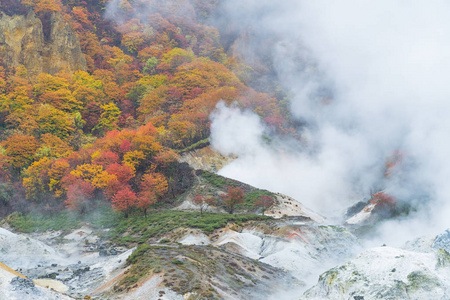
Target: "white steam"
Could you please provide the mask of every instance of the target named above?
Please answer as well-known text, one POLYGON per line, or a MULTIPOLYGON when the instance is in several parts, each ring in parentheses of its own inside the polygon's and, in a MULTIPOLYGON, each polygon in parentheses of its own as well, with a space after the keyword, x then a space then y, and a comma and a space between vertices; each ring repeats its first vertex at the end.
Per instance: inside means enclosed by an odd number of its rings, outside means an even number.
MULTIPOLYGON (((181 17, 186 20, 190 20, 195 19, 196 15, 193 5, 191 4, 189 0, 166 0, 162 1, 158 0, 134 0, 132 8, 127 0, 108 0, 105 6, 105 10, 104 17, 107 19, 113 20, 119 24, 131 19, 138 19, 143 24, 148 24, 150 16, 156 13, 163 13, 170 14, 174 16, 181 17)), ((149 24, 153 26, 157 24, 149 24)))
MULTIPOLYGON (((277 37, 279 42, 270 49, 274 65, 283 86, 292 96, 292 115, 310 124, 302 130, 308 146, 297 145, 297 152, 278 140, 271 143, 264 142, 264 126, 250 113, 220 105, 212 118, 212 145, 222 152, 239 154, 239 158, 222 170, 221 174, 261 187, 285 193, 329 216, 339 215, 348 205, 382 187, 398 198, 416 204, 430 200, 431 205, 420 206, 424 213, 415 229, 431 226, 436 231, 450 226, 447 221, 450 210, 450 160, 450 119, 447 115, 450 111, 450 24, 448 16, 450 3, 443 1, 328 1, 316 0, 312 1, 249 1, 238 7, 236 1, 227 1, 227 17, 236 21, 246 15, 244 26, 257 23, 257 32, 265 31, 277 37), (397 149, 404 154, 403 166, 388 181, 384 177, 384 162, 397 149), (324 88, 329 89, 332 96, 329 105, 317 100, 315 93, 324 88), (310 59, 309 67, 295 68, 299 57, 310 59)), ((400 233, 404 226, 394 223, 400 233)), ((247 52, 254 50, 249 42, 247 52)))

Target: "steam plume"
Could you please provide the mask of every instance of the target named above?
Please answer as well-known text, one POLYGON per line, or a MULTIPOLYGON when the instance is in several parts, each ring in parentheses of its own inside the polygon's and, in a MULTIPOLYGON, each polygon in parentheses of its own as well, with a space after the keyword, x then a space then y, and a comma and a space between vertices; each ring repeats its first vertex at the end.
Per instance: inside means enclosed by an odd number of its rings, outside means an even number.
POLYGON ((432 3, 403 1, 285 1, 281 3, 270 1, 226 1, 222 18, 244 27, 252 25, 254 41, 246 44, 242 56, 260 52, 258 38, 270 35, 278 42, 264 50, 269 53, 281 84, 292 96, 291 110, 293 115, 308 124, 300 129, 308 146, 300 145, 285 147, 294 143, 279 140, 269 145, 263 142, 264 128, 251 113, 220 105, 212 118, 212 145, 224 152, 236 152, 240 158, 222 170, 221 174, 261 187, 288 194, 329 216, 337 216, 351 203, 368 195, 375 189, 384 189, 397 198, 420 206, 421 212, 416 230, 430 225, 436 231, 448 227, 446 217, 450 211, 450 185, 446 182, 450 176, 450 165, 448 155, 450 151, 450 120, 447 115, 450 110, 450 86, 448 82, 450 67, 450 23, 446 14, 450 4, 444 1, 436 1, 432 3), (385 160, 398 149, 405 156, 402 165, 395 170, 389 180, 384 177, 385 160), (324 91, 330 102, 318 101, 324 91), (234 127, 240 123, 244 124, 237 131, 234 127))

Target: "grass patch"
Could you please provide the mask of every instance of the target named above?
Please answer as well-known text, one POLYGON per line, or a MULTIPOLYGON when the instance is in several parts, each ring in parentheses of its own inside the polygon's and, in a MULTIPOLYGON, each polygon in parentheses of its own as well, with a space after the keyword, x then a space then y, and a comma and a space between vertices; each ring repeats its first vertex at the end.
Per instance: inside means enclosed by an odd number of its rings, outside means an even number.
POLYGON ((94 227, 101 228, 110 228, 115 226, 122 217, 121 214, 114 211, 109 207, 104 206, 85 215, 80 215, 79 213, 67 210, 65 210, 51 214, 27 213, 29 214, 13 213, 6 218, 6 222, 17 231, 28 233, 38 231, 57 230, 61 230, 65 231, 79 227, 81 223, 88 222, 94 225, 94 227))
MULTIPOLYGON (((173 230, 181 227, 188 228, 197 228, 205 232, 211 232, 217 229, 225 227, 228 222, 234 222, 241 226, 243 222, 254 220, 264 220, 270 218, 266 216, 248 214, 203 213, 203 216, 198 212, 188 212, 165 210, 150 212, 146 217, 142 215, 132 215, 125 219, 122 214, 115 212, 110 208, 104 208, 83 216, 67 210, 50 215, 26 214, 26 215, 15 213, 6 218, 9 225, 18 231, 24 232, 28 232, 52 230, 68 230, 77 228, 84 222, 89 222, 96 228, 110 228, 105 237, 117 243, 132 243, 143 244, 151 238, 157 238, 173 230)), ((170 241, 162 239, 160 243, 165 243, 170 241)))
POLYGON ((219 188, 223 188, 227 183, 229 181, 225 178, 216 174, 207 171, 203 171, 202 173, 202 177, 209 183, 214 186, 219 188))
POLYGON ((216 229, 222 228, 226 226, 228 222, 234 222, 238 224, 252 220, 264 220, 270 217, 251 214, 235 214, 235 215, 219 213, 205 213, 202 215, 198 212, 185 212, 179 211, 165 210, 163 211, 156 211, 147 215, 147 217, 140 215, 133 215, 127 218, 122 218, 109 233, 112 240, 118 242, 129 242, 144 243, 149 239, 163 235, 177 228, 183 227, 192 228, 197 228, 205 232, 210 232, 216 229))
POLYGON ((246 208, 254 208, 254 203, 259 200, 261 196, 269 196, 275 199, 275 195, 272 193, 266 190, 257 190, 250 192, 245 195, 243 206, 246 208))
POLYGON ((194 150, 198 148, 202 148, 208 146, 210 143, 209 138, 207 138, 202 140, 201 140, 181 150, 174 150, 178 153, 183 153, 189 151, 194 150))
POLYGON ((136 263, 139 257, 140 257, 146 252, 150 249, 150 245, 146 244, 142 244, 137 247, 137 249, 126 259, 127 263, 132 264, 136 263))
POLYGON ((64 211, 59 213, 48 215, 28 214, 24 215, 19 213, 15 213, 9 216, 7 219, 8 224, 18 231, 25 232, 43 231, 50 230, 67 230, 71 228, 75 228, 79 224, 79 220, 76 214, 74 214, 68 211, 64 211))

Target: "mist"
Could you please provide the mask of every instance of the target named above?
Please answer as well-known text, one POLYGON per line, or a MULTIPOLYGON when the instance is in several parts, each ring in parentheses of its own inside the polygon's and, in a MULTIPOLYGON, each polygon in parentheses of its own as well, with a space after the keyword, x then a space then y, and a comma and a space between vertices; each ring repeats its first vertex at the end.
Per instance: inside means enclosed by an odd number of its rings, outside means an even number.
MULTIPOLYGON (((212 145, 221 152, 237 154, 239 158, 221 170, 220 174, 263 188, 289 195, 331 219, 338 218, 352 203, 368 198, 373 191, 384 190, 398 199, 412 203, 419 211, 405 220, 387 223, 381 227, 381 233, 395 230, 403 240, 422 234, 437 233, 448 227, 447 218, 450 208, 448 179, 450 174, 449 149, 450 120, 447 116, 450 106, 450 86, 447 82, 450 74, 450 22, 446 13, 449 9, 450 3, 438 1, 432 3, 401 1, 346 1, 332 2, 320 1, 285 1, 281 3, 269 1, 227 1, 223 9, 224 13, 218 22, 228 19, 244 28, 251 26, 253 40, 246 43, 241 57, 260 52, 258 37, 270 35, 276 37, 276 43, 265 46, 280 82, 290 96, 292 116, 306 124, 298 129, 302 137, 301 142, 270 136, 270 131, 250 112, 219 104, 211 119, 212 145), (400 151, 404 158, 401 165, 395 167, 389 179, 384 176, 386 160, 396 151, 400 151), (325 90, 328 100, 323 102, 318 95, 325 90), (268 134, 272 142, 266 142, 268 134)), ((385 239, 398 241, 397 237, 390 235, 385 239)))
POLYGON ((196 16, 195 10, 188 0, 167 0, 163 1, 153 0, 134 0, 132 5, 138 9, 133 9, 128 3, 128 1, 118 0, 110 0, 106 3, 104 17, 107 19, 113 20, 118 23, 123 23, 132 18, 138 19, 142 24, 149 24, 149 16, 156 13, 161 12, 169 13, 187 20, 193 20, 196 16))
MULTIPOLYGON (((446 116, 449 106, 450 86, 446 83, 450 65, 450 23, 446 14, 450 4, 444 1, 436 1, 430 4, 423 1, 348 1, 330 2, 322 0, 312 1, 225 0, 220 2, 207 23, 220 28, 225 49, 239 56, 243 61, 260 70, 272 69, 276 79, 290 99, 290 113, 300 125, 297 129, 301 139, 277 136, 252 112, 219 104, 216 111, 211 117, 211 141, 213 147, 225 154, 236 154, 239 158, 221 170, 220 174, 266 189, 291 196, 327 217, 329 223, 338 222, 349 206, 358 201, 365 200, 374 192, 383 190, 399 200, 411 203, 419 211, 400 221, 386 222, 380 229, 380 239, 400 241, 392 235, 383 235, 395 228, 403 240, 422 234, 437 233, 448 227, 446 216, 450 212, 449 189, 446 180, 450 174, 450 165, 447 156, 450 151, 450 143, 446 138, 450 132, 450 122, 446 116), (403 155, 402 163, 393 169, 389 178, 385 177, 386 161, 398 150, 403 155)), ((121 23, 124 16, 138 18, 143 24, 154 11, 156 1, 138 0, 140 10, 128 11, 124 1, 112 0, 106 4, 105 17, 121 23)), ((163 2, 167 10, 183 18, 197 18, 194 7, 189 1, 172 0, 163 2)), ((261 84, 270 83, 272 79, 268 74, 261 84)))

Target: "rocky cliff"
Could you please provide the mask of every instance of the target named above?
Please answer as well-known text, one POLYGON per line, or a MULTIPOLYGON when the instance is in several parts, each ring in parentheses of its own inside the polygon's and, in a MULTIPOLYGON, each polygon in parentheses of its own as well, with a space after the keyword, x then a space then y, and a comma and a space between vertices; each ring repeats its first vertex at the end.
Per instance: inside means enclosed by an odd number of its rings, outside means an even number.
POLYGON ((51 14, 49 22, 49 28, 44 28, 42 21, 32 12, 25 16, 21 15, 10 16, 3 14, 0 19, 0 55, 3 59, 4 64, 8 67, 15 67, 19 65, 24 65, 27 69, 30 75, 35 75, 43 72, 53 74, 60 72, 72 73, 78 70, 86 70, 86 61, 80 47, 79 39, 72 31, 61 15, 57 13, 51 14), (44 34, 45 29, 48 31, 44 34))

